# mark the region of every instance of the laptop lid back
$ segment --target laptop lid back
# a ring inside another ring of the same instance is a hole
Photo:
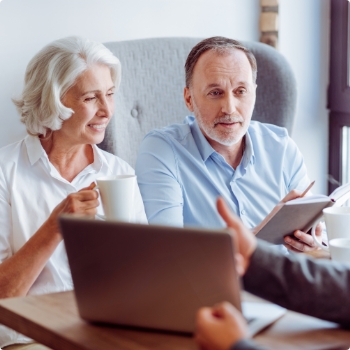
[[[64,238],[75,290],[78,307],[81,317],[89,321],[182,332],[193,332],[196,312],[201,306],[211,306],[218,302],[228,301],[241,310],[239,280],[235,270],[232,238],[227,231],[213,231],[209,230],[123,223],[74,218],[65,216],[60,218],[61,231]]]

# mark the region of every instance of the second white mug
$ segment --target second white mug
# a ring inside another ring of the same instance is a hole
[[[329,241],[336,238],[350,238],[350,207],[331,207],[323,209],[323,215],[326,225],[327,236]],[[312,235],[317,245],[323,249],[329,251],[329,247],[322,245],[316,238],[315,233],[316,223],[312,229]]]
[[[330,251],[332,260],[334,260],[343,263],[349,263],[350,265],[350,238],[338,238],[334,239],[331,239],[329,242]]]

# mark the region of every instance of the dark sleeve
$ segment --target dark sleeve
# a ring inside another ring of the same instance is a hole
[[[266,243],[258,240],[258,245],[256,251],[252,254],[250,265],[243,279],[245,290],[288,309],[330,321],[338,323],[345,327],[350,328],[350,299],[349,295],[350,285],[350,265],[346,265],[326,260],[320,260],[308,258],[301,254],[296,254],[292,253],[286,256]]]
[[[231,346],[229,350],[268,350],[267,348],[259,346],[258,344],[253,341],[249,339],[243,339]]]

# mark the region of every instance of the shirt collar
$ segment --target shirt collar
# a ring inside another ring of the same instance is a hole
[[[249,131],[249,127],[248,130],[246,134],[245,135],[245,148],[242,161],[241,163],[244,169],[245,168],[246,168],[250,162],[253,164],[255,163],[255,156],[253,144],[251,138]]]
[[[44,149],[43,149],[38,136],[28,135],[24,138],[26,146],[29,160],[31,165],[35,164],[44,154],[45,153]]]
[[[209,143],[205,137],[200,129],[195,117],[191,116],[189,116],[186,118],[191,127],[191,131],[196,144],[199,151],[204,162],[214,153],[216,152]]]
[[[104,164],[108,163],[107,162],[106,158],[100,148],[93,144],[94,145],[91,145],[93,149],[94,158],[94,162],[90,165],[97,171],[95,172],[99,172]]]
[[[200,129],[195,117],[189,116],[186,118],[191,127],[192,134],[202,158],[205,162],[213,153],[217,153],[212,147],[209,143]],[[245,169],[251,161],[254,165],[255,157],[254,150],[253,146],[249,132],[249,127],[245,137],[245,147],[242,164]]]
[[[27,135],[25,138],[25,142],[30,163],[32,165],[36,163],[41,157],[47,158],[47,155],[42,146],[38,136]],[[92,145],[94,157],[94,162],[86,168],[93,168],[96,172],[100,171],[103,165],[106,161],[105,157],[100,149],[96,145]]]

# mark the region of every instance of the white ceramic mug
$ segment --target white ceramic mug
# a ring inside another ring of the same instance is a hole
[[[99,190],[103,208],[106,219],[130,222],[132,219],[132,215],[134,204],[134,197],[136,182],[136,175],[118,175],[116,176],[111,176],[100,178],[96,180],[97,184],[95,188]]]
[[[350,207],[331,207],[323,209],[323,217],[326,224],[326,229],[329,243],[332,239],[339,238],[350,238]],[[329,251],[329,247],[323,245],[317,240],[315,235],[315,231],[317,224],[315,224],[312,229],[311,233],[317,245],[323,249]]]
[[[350,263],[350,238],[337,238],[335,239],[331,239],[329,242],[330,251],[332,260],[334,260],[343,263]]]

